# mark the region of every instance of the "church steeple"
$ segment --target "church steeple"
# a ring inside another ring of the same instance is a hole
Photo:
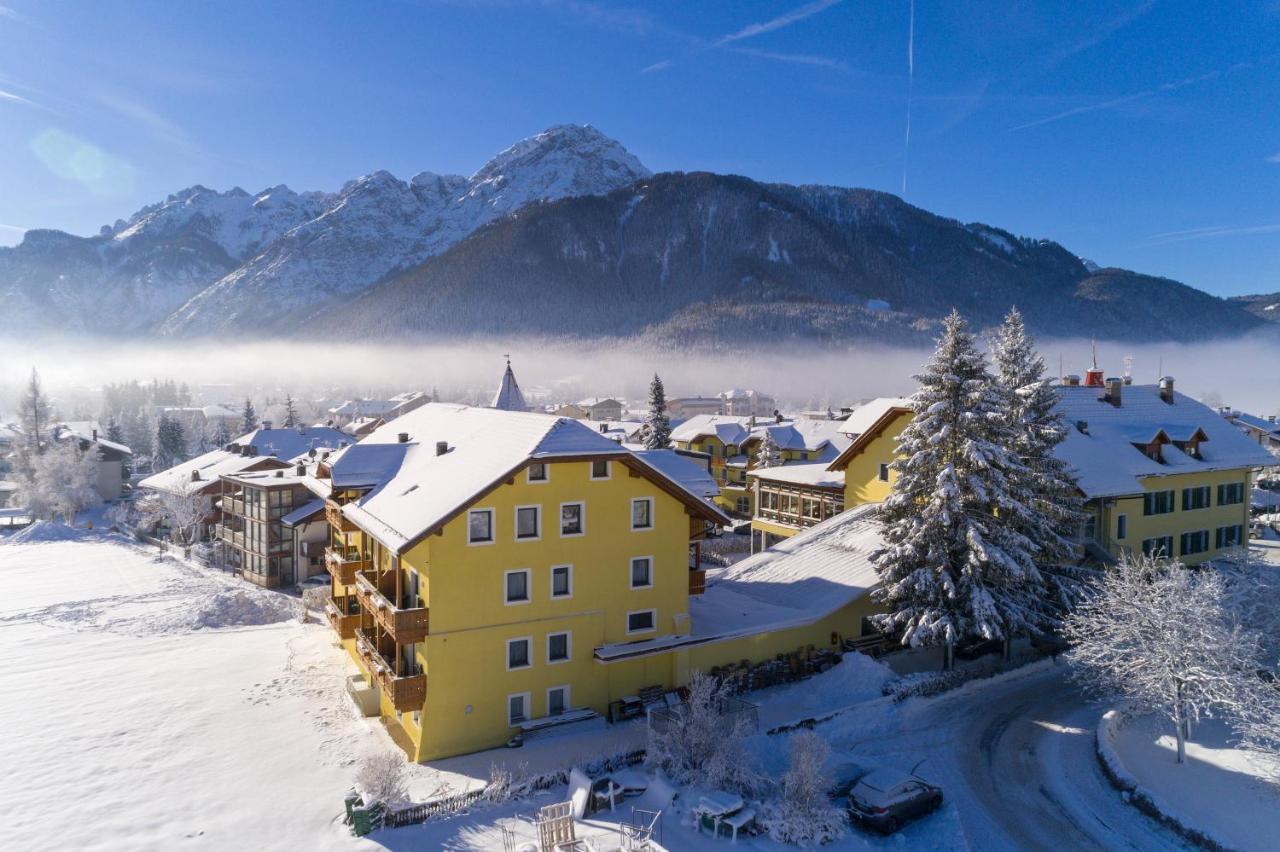
[[[511,365],[510,356],[506,355],[506,368],[491,407],[497,409],[512,411],[527,411],[528,407],[514,375]]]

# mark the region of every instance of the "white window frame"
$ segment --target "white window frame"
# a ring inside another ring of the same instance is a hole
[[[513,517],[515,526],[514,533],[515,542],[532,542],[542,540],[543,521],[543,517],[540,504],[528,504],[526,505],[520,505],[515,507]],[[537,532],[535,536],[525,537],[520,536],[519,532],[520,528],[519,521],[520,511],[532,509],[536,512],[536,520]]]
[[[593,481],[603,481],[611,479],[612,467],[609,459],[600,459],[590,461],[589,475],[589,479]],[[595,476],[595,464],[598,460],[605,464],[605,476]]]
[[[561,538],[577,538],[585,536],[586,514],[585,501],[579,500],[574,501],[568,501],[560,503],[559,519],[558,522]],[[566,506],[572,506],[575,505],[579,507],[579,518],[580,532],[576,533],[565,533],[563,530],[563,511]]]
[[[572,661],[572,631],[565,630],[563,631],[554,631],[547,634],[546,639],[546,665],[554,665],[568,663]],[[564,636],[566,639],[566,658],[554,661],[551,657],[551,640],[553,636]]]
[[[638,532],[653,531],[656,527],[656,500],[652,497],[631,498],[631,507],[629,521],[631,531]],[[647,502],[649,505],[649,525],[644,527],[638,527],[634,525],[635,517],[635,505],[640,502]]]
[[[650,608],[633,611],[626,612],[626,635],[633,635],[656,632],[657,628],[657,612],[656,608]],[[631,616],[648,613],[652,616],[652,626],[647,628],[631,630]]]
[[[482,546],[491,545],[496,542],[496,511],[492,508],[470,509],[467,514],[467,542],[468,546]],[[486,540],[472,540],[471,535],[471,515],[479,513],[488,513],[490,520],[490,537]]]
[[[574,581],[572,564],[560,564],[550,566],[549,583],[549,598],[552,600],[567,600],[573,598],[573,589]],[[555,594],[555,571],[560,568],[567,569],[568,583],[568,593],[559,595]]]
[[[553,691],[559,690],[563,690],[564,699],[563,704],[564,708],[562,712],[567,712],[571,709],[570,696],[571,696],[570,685],[565,684],[546,688],[546,702],[547,716],[552,716],[550,696]]]
[[[641,590],[654,588],[655,574],[655,564],[653,556],[637,556],[631,558],[628,563],[628,587],[633,590]],[[640,560],[647,560],[648,564],[648,574],[649,582],[644,585],[634,585],[634,563]]]
[[[503,597],[505,606],[518,606],[529,605],[533,599],[532,573],[531,569],[523,568],[507,570],[503,572]],[[508,577],[514,574],[524,574],[526,579],[526,598],[522,600],[510,600],[508,597],[509,592]]]
[[[531,692],[522,692],[509,694],[506,701],[507,705],[508,727],[517,727],[523,722],[530,720],[532,716]],[[513,721],[511,711],[511,702],[513,698],[521,698],[523,702],[524,715],[522,719]]]
[[[524,636],[506,640],[505,647],[505,659],[506,671],[523,671],[533,667],[532,644],[532,636]],[[511,645],[520,642],[526,642],[528,664],[522,666],[511,667]]]
[[[538,485],[549,483],[550,479],[550,466],[547,462],[539,460],[534,460],[526,469],[526,483]],[[544,474],[544,478],[540,479],[535,479],[531,477],[533,466],[537,464],[542,466]]]

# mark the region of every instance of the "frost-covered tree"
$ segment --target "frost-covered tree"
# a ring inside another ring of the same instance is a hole
[[[1064,622],[1064,635],[1074,645],[1066,655],[1073,665],[1073,677],[1104,694],[1124,697],[1141,711],[1159,713],[1172,724],[1177,741],[1177,763],[1185,762],[1185,741],[1191,734],[1191,724],[1203,717],[1235,714],[1242,708],[1241,676],[1253,677],[1258,655],[1256,638],[1241,627],[1226,605],[1226,584],[1218,570],[1188,570],[1181,563],[1161,557],[1143,555],[1127,557],[1104,574]]]
[[[171,467],[186,459],[188,450],[186,438],[181,422],[162,414],[158,422],[155,458],[158,467],[164,469]]]
[[[660,718],[650,720],[646,763],[661,769],[675,782],[732,790],[746,794],[756,791],[765,783],[745,745],[745,739],[751,732],[744,720],[725,714],[715,678],[696,670],[690,679],[688,699]]]
[[[766,427],[758,449],[755,464],[756,468],[771,468],[782,464],[781,452],[770,428]]]
[[[88,451],[81,452],[78,439],[71,439],[49,442],[43,453],[33,459],[29,471],[19,476],[18,483],[18,502],[26,506],[33,516],[55,520],[60,517],[70,525],[78,512],[99,504],[101,499],[96,489],[100,459],[97,450],[91,447]]]
[[[919,387],[909,402],[914,417],[901,434],[893,469],[898,473],[890,495],[877,512],[886,546],[873,559],[882,584],[874,596],[889,611],[877,618],[882,627],[902,631],[905,645],[945,645],[945,665],[950,668],[953,644],[967,637],[999,639],[1036,628],[1042,619],[1032,600],[1044,583],[1034,561],[1035,545],[1010,519],[1026,516],[1032,496],[1025,492],[1026,470],[1009,448],[1016,440],[1001,408],[1003,401],[965,320],[954,310],[945,320],[936,352],[917,379]]]
[[[290,394],[287,394],[284,404],[285,414],[282,425],[286,428],[294,428],[300,425],[300,419],[296,407],[295,402]]]
[[[211,439],[211,442],[214,448],[224,448],[232,439],[225,419],[219,418]]]
[[[667,409],[664,386],[656,372],[650,385],[649,398],[649,409],[643,428],[643,434],[644,444],[647,449],[666,449],[670,444],[671,427]]]
[[[191,546],[199,539],[201,522],[209,512],[210,506],[209,497],[200,493],[200,487],[207,483],[185,483],[175,492],[149,492],[138,503],[142,523],[145,527],[162,526],[168,529],[170,540],[183,547]]]
[[[106,428],[106,437],[110,441],[124,445],[127,445],[123,430],[118,422],[114,417],[109,417]]]
[[[823,844],[845,836],[848,819],[845,810],[832,802],[828,794],[833,780],[824,768],[830,750],[823,738],[811,731],[803,731],[791,737],[788,769],[781,779],[781,797],[769,803],[765,809],[764,822],[771,838],[778,842],[803,846]]]
[[[241,433],[245,434],[253,432],[258,428],[259,422],[258,416],[250,398],[246,398],[242,412]]]
[[[405,759],[399,752],[387,751],[379,751],[367,754],[359,762],[355,779],[355,785],[366,805],[381,804],[385,806],[394,806],[409,800],[405,777]]]
[[[51,425],[52,411],[49,401],[43,390],[37,371],[33,367],[26,390],[19,401],[18,416],[19,435],[14,447],[15,467],[19,475],[29,478],[34,475],[35,459],[44,452],[49,440],[48,433]]]
[[[1020,312],[1014,307],[996,333],[992,349],[997,393],[1001,397],[1007,425],[1013,433],[1009,448],[1022,464],[1022,469],[1011,470],[1011,489],[1023,495],[1025,511],[1004,518],[1032,542],[1035,561],[1045,582],[1044,594],[1038,592],[1030,597],[1030,605],[1042,604],[1045,626],[1056,623],[1061,614],[1074,605],[1089,574],[1079,567],[1072,536],[1084,519],[1083,502],[1070,467],[1055,455],[1055,450],[1067,436],[1067,426],[1056,407],[1057,395],[1045,374],[1045,364],[1023,322]]]

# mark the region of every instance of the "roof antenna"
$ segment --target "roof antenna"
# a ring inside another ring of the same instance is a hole
[[[1097,369],[1096,346],[1096,339],[1091,339],[1092,359],[1092,366],[1095,371]]]
[[[1064,357],[1060,351],[1059,358],[1059,383],[1061,384],[1065,378]]]
[[[1130,354],[1123,357],[1124,369],[1123,377],[1126,385],[1132,383],[1132,370],[1134,357]]]
[[[1158,359],[1158,374],[1156,378],[1158,384],[1163,375],[1163,369],[1162,365],[1163,359],[1162,353]]]

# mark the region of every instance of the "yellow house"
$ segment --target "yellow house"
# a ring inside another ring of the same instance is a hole
[[[1256,469],[1275,462],[1269,454],[1212,409],[1174,390],[1173,378],[1165,378],[1157,385],[1126,385],[1122,379],[1102,379],[1099,373],[1094,384],[1082,385],[1072,376],[1056,387],[1059,408],[1069,429],[1056,454],[1073,468],[1089,516],[1079,533],[1080,545],[1105,561],[1133,552],[1164,553],[1192,566],[1247,541],[1250,478]],[[913,415],[906,405],[887,405],[830,467],[845,472],[845,506],[884,500],[895,476],[888,466],[896,458],[899,436]]]
[[[844,473],[829,470],[828,465],[820,462],[783,465],[754,469],[748,475],[752,484],[755,510],[752,520],[752,552],[758,552],[844,511]]]
[[[722,512],[654,465],[579,421],[531,413],[431,404],[405,415],[328,460],[319,473],[329,478],[333,599],[328,616],[360,671],[392,735],[418,761],[496,746],[529,729],[607,710],[611,702],[650,686],[674,689],[687,675],[669,655],[605,665],[595,657],[596,649],[675,640],[690,633],[690,587],[701,588],[702,571],[691,569],[690,551],[711,524],[728,523]]]
[[[850,507],[884,500],[889,494],[895,475],[888,467],[895,457],[900,434],[909,422],[912,413],[906,397],[876,398],[857,408],[845,422],[845,433],[851,441],[827,469],[832,472],[844,474],[844,506]]]

